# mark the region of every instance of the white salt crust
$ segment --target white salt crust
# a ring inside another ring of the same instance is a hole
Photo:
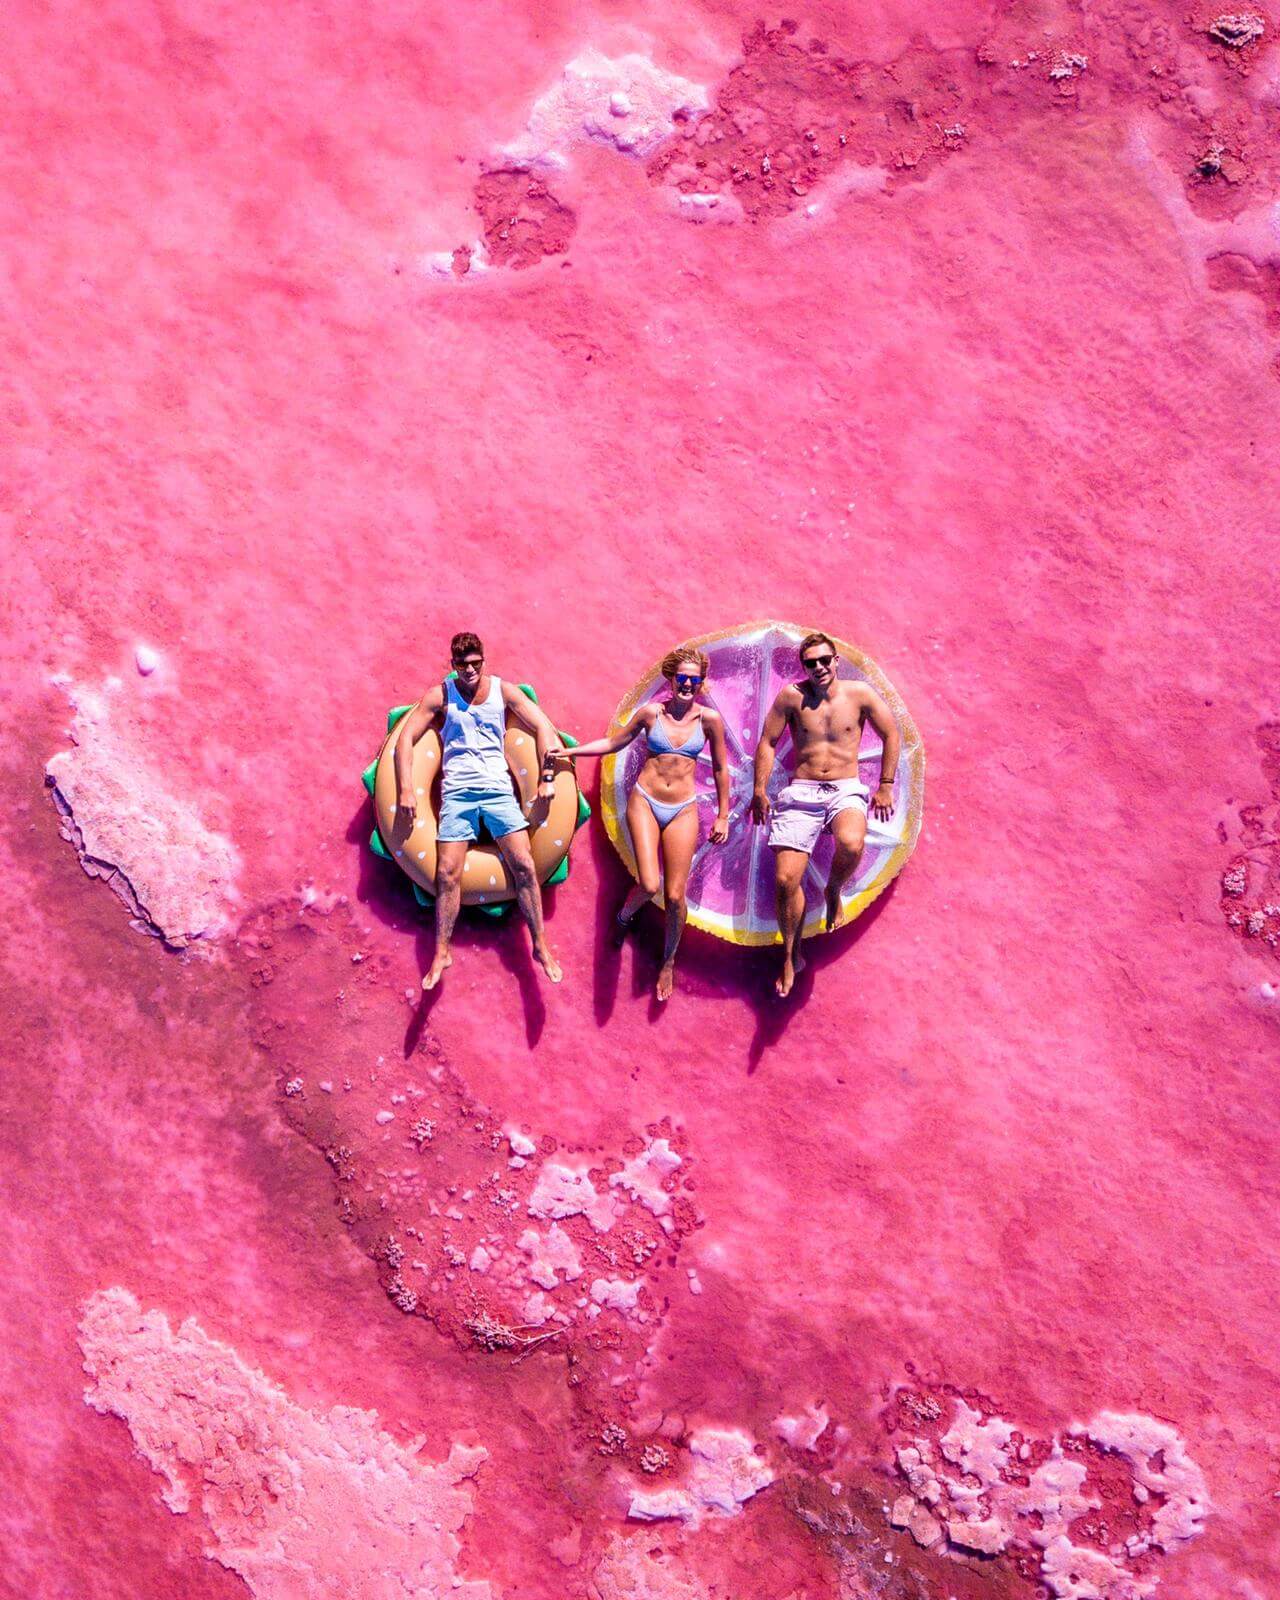
[[[459,1531],[474,1506],[470,1480],[486,1458],[485,1450],[455,1444],[440,1464],[420,1459],[421,1437],[402,1445],[378,1427],[377,1413],[341,1406],[317,1414],[294,1403],[281,1388],[188,1318],[175,1332],[160,1311],[144,1312],[129,1291],[114,1287],[91,1297],[78,1330],[89,1382],[84,1398],[96,1411],[123,1419],[137,1451],[165,1482],[159,1496],[172,1513],[202,1515],[208,1534],[207,1555],[240,1577],[256,1600],[334,1600],[357,1594],[364,1600],[495,1600],[488,1581],[467,1580],[458,1572]]]
[[[897,1448],[895,1462],[908,1490],[893,1502],[889,1520],[923,1546],[996,1556],[1015,1544],[1040,1549],[1042,1581],[1055,1600],[1138,1600],[1154,1592],[1159,1579],[1136,1573],[1131,1563],[1154,1548],[1169,1554],[1200,1533],[1210,1506],[1204,1477],[1174,1427],[1148,1416],[1105,1412],[1067,1431],[1125,1459],[1131,1470],[1135,1503],[1151,1510],[1143,1531],[1100,1551],[1071,1542],[1070,1524],[1103,1503],[1089,1492],[1087,1457],[1065,1452],[1058,1437],[1052,1441],[1050,1456],[1035,1468],[1026,1484],[1007,1481],[1019,1464],[1014,1449],[1015,1425],[995,1416],[985,1417],[958,1398],[952,1423],[937,1444],[923,1436]]]
[[[675,1518],[694,1526],[709,1514],[732,1515],[774,1480],[774,1474],[747,1433],[737,1429],[701,1428],[690,1436],[687,1468],[679,1485],[659,1488],[633,1487],[628,1506],[628,1516],[636,1520],[653,1521]]]

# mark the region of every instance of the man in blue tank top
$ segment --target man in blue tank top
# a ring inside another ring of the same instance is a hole
[[[433,990],[451,961],[451,939],[461,903],[461,883],[468,847],[477,840],[482,823],[501,852],[515,888],[518,903],[531,932],[534,956],[553,983],[561,981],[562,971],[546,940],[540,892],[525,817],[514,791],[505,754],[505,724],[508,711],[534,735],[540,769],[545,775],[563,753],[560,738],[549,718],[518,686],[485,672],[483,644],[474,632],[461,632],[450,641],[454,676],[431,688],[403,720],[395,749],[399,815],[412,828],[418,811],[412,764],[413,745],[431,727],[439,734],[442,748],[442,800],[438,827],[435,916],[437,940],[432,965],[423,980],[423,989]]]

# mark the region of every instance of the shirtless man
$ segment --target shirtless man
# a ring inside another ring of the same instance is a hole
[[[468,846],[476,840],[483,821],[504,859],[532,937],[534,956],[553,983],[561,982],[562,970],[547,942],[543,922],[541,896],[530,845],[528,823],[515,794],[505,755],[505,718],[508,711],[534,735],[544,782],[564,749],[550,718],[517,686],[484,672],[484,646],[473,632],[461,632],[450,641],[454,677],[432,687],[403,720],[394,751],[398,793],[396,831],[410,832],[416,823],[417,803],[412,760],[413,745],[431,727],[439,733],[442,749],[442,800],[438,827],[435,913],[436,945],[432,965],[422,981],[423,990],[433,990],[452,961],[450,945],[461,902],[461,882]]]
[[[779,793],[767,840],[775,855],[777,921],[783,938],[783,967],[775,985],[778,995],[787,996],[805,963],[800,947],[805,903],[802,879],[821,831],[831,831],[836,844],[825,895],[827,929],[838,925],[842,888],[857,867],[864,846],[868,810],[881,821],[893,814],[893,786],[901,738],[887,704],[865,683],[838,679],[836,646],[825,634],[813,632],[802,641],[798,650],[806,679],[781,691],[764,722],[754,761],[753,823],[762,824],[771,818],[767,787],[782,732],[789,728],[796,756],[792,781]],[[869,719],[883,740],[879,786],[872,797],[859,779],[858,755],[863,724]]]

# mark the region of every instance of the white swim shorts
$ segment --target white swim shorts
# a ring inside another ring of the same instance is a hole
[[[780,792],[772,807],[768,843],[771,848],[785,848],[811,854],[821,833],[830,828],[836,816],[854,808],[867,815],[870,795],[869,789],[855,778],[834,781],[793,781]]]

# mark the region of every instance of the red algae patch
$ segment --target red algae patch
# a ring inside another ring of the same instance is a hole
[[[84,1398],[97,1411],[124,1419],[138,1451],[167,1482],[160,1498],[177,1515],[199,1506],[211,1534],[207,1555],[240,1576],[257,1600],[292,1600],[300,1594],[380,1600],[426,1600],[444,1593],[466,1600],[490,1600],[494,1592],[486,1581],[465,1581],[457,1572],[458,1533],[472,1509],[471,1479],[485,1458],[485,1450],[455,1444],[443,1463],[420,1460],[421,1439],[403,1446],[379,1428],[377,1414],[344,1406],[320,1416],[292,1402],[283,1390],[188,1318],[175,1332],[161,1311],[144,1311],[129,1291],[115,1287],[92,1296],[78,1331],[90,1382]]]
[[[1280,954],[1280,723],[1270,722],[1260,725],[1255,734],[1270,795],[1265,801],[1250,803],[1238,809],[1241,846],[1222,873],[1220,905],[1228,927],[1259,950],[1275,955]],[[1220,831],[1224,844],[1227,838],[1225,827]]]
[[[733,193],[749,221],[767,220],[794,210],[813,190],[846,166],[882,170],[896,182],[906,175],[919,177],[944,154],[961,146],[967,131],[961,113],[977,92],[980,68],[973,59],[922,48],[885,67],[845,56],[823,39],[804,35],[793,21],[772,29],[759,24],[743,40],[743,57],[718,90],[715,108],[704,118],[687,122],[649,164],[650,177],[688,194]]]
[[[519,268],[531,266],[546,257],[565,253],[576,226],[575,213],[552,194],[541,180],[525,170],[511,168],[487,173],[476,184],[475,203],[482,222],[482,236],[487,259],[492,265]]]
[[[176,949],[226,930],[239,870],[239,858],[232,841],[208,827],[193,800],[173,792],[171,781],[158,769],[147,747],[104,693],[76,691],[71,748],[52,756],[45,769],[63,821],[62,834],[74,847],[87,874],[104,879],[131,911],[135,930],[157,935]]]

